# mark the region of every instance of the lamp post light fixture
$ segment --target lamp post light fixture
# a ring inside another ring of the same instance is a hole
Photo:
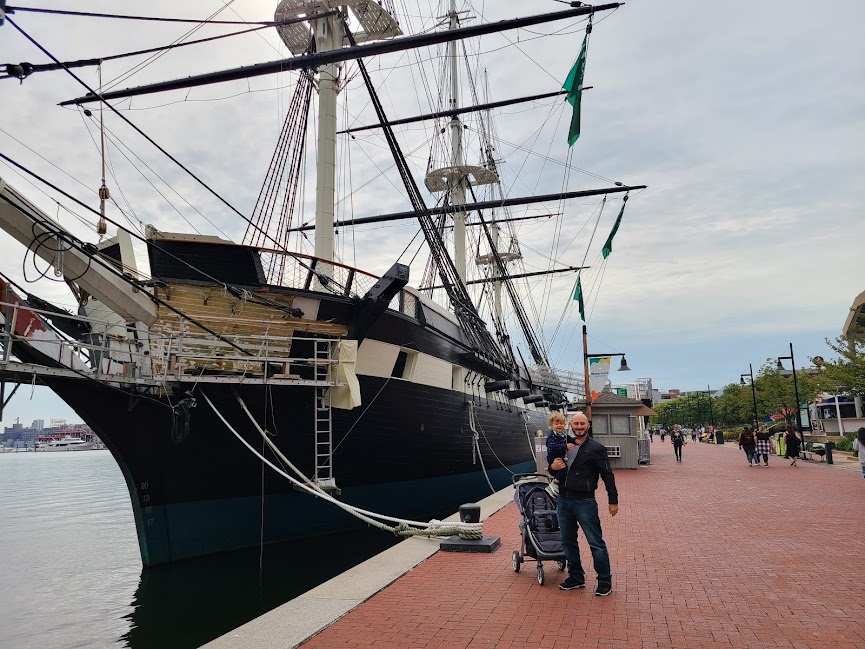
[[[630,371],[624,353],[589,354],[587,351],[587,328],[585,324],[582,327],[582,332],[584,356],[584,385],[586,401],[586,416],[590,424],[592,420],[591,406],[592,400],[591,393],[589,369],[589,358],[601,358],[617,356],[621,356],[621,362],[618,371]]]
[[[804,443],[804,438],[801,417],[801,402],[799,397],[795,364],[792,343],[789,343],[790,355],[778,357],[776,366],[778,370],[784,370],[782,360],[786,360],[789,359],[791,361],[792,373],[794,385],[794,391],[796,402],[795,410],[797,430],[800,440]]]
[[[750,375],[750,382],[752,394],[753,407],[754,411],[754,417],[755,431],[759,426],[759,421],[757,411],[757,406],[755,389],[753,371],[752,364],[749,363],[749,374],[740,374],[740,381],[741,385],[745,385],[745,377]]]

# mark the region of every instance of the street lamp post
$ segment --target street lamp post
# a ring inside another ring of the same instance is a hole
[[[707,385],[707,394],[709,401],[710,419],[710,423],[714,428],[714,419],[712,402],[711,389],[709,385]]]
[[[686,396],[687,402],[687,407],[688,427],[692,426],[693,418],[691,407],[691,396],[690,394]]]
[[[589,354],[587,350],[587,328],[585,324],[582,327],[582,332],[584,356],[584,385],[586,401],[586,417],[591,425],[592,415],[591,409],[592,400],[590,383],[589,362],[589,358],[602,358],[616,356],[621,356],[622,358],[618,371],[629,371],[630,369],[626,363],[625,353]]]
[[[749,374],[740,374],[740,381],[741,385],[745,385],[745,380],[743,379],[747,376],[750,376],[750,383],[751,387],[753,404],[754,412],[754,417],[755,431],[759,426],[759,421],[757,411],[757,406],[755,390],[752,364],[749,363]]]
[[[801,402],[799,397],[795,364],[792,343],[789,343],[790,351],[790,355],[786,356],[778,357],[777,362],[777,369],[784,370],[782,360],[791,359],[792,373],[794,384],[794,391],[796,402],[795,410],[796,414],[796,419],[797,431],[801,440],[804,444],[804,438],[801,417]]]

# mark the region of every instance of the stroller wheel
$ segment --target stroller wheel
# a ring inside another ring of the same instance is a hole
[[[543,586],[545,582],[545,577],[543,565],[539,560],[537,568],[537,578],[539,585]]]
[[[564,571],[566,567],[566,560],[564,559],[560,559],[556,561],[558,566],[559,571]]]
[[[522,556],[518,550],[514,550],[512,557],[512,564],[514,572],[519,573],[520,571],[522,560]]]

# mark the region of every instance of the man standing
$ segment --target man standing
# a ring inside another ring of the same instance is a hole
[[[578,527],[581,527],[591,550],[595,570],[598,577],[598,584],[595,595],[603,597],[612,593],[612,578],[608,551],[603,538],[595,494],[598,484],[599,477],[603,479],[608,495],[610,515],[615,516],[618,511],[618,495],[606,448],[602,443],[588,436],[589,423],[585,414],[577,413],[571,419],[570,426],[576,441],[574,448],[569,451],[566,459],[556,458],[550,466],[554,470],[568,469],[566,475],[559,485],[560,494],[557,500],[557,512],[564,552],[568,565],[569,577],[559,586],[563,591],[585,587],[585,573],[581,565],[577,539]]]

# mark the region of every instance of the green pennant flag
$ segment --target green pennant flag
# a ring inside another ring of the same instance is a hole
[[[573,107],[573,109],[568,136],[568,143],[571,147],[580,136],[580,111],[581,97],[586,60],[586,54],[588,33],[584,38],[580,52],[576,62],[570,71],[566,80],[563,85],[563,89],[568,91],[567,100]]]
[[[612,245],[613,239],[617,232],[620,225],[628,197],[627,194],[623,200],[623,204],[612,229],[606,241],[602,250],[603,258],[605,259],[612,253]]]
[[[581,284],[581,279],[578,274],[578,279],[576,285],[573,299],[578,301],[579,312],[582,321],[585,322],[584,304],[583,295]]]

